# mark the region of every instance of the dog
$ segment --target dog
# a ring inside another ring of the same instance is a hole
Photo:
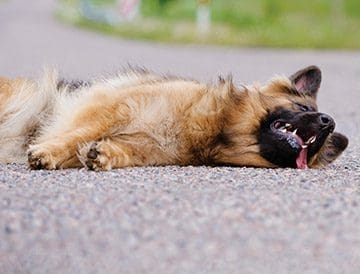
[[[270,168],[285,167],[302,169],[323,167],[335,160],[348,146],[348,138],[334,131],[335,121],[328,115],[317,111],[316,98],[321,82],[321,70],[315,66],[309,66],[288,77],[275,77],[264,85],[235,86],[231,77],[220,78],[216,84],[206,84],[178,77],[158,75],[147,70],[130,68],[112,78],[90,81],[67,81],[59,78],[55,71],[49,71],[37,80],[0,78],[0,163],[27,163],[31,169],[59,169],[85,167],[97,171],[136,166],[193,165],[221,165]]]

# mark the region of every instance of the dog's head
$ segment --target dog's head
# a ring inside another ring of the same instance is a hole
[[[317,111],[316,98],[321,81],[321,70],[315,66],[311,66],[297,72],[288,78],[280,77],[274,79],[267,85],[260,87],[255,86],[247,87],[238,100],[241,104],[241,112],[236,115],[240,119],[246,117],[246,122],[238,122],[235,127],[239,133],[248,138],[248,144],[242,148],[244,159],[237,163],[244,165],[276,167],[290,167],[303,169],[309,167],[321,167],[335,160],[348,145],[348,140],[344,135],[334,132],[335,122],[331,116]]]

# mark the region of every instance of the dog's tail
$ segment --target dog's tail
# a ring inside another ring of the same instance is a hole
[[[0,78],[0,162],[24,162],[26,158],[25,152],[29,143],[46,116],[50,114],[57,91],[58,75],[54,69],[45,69],[41,77],[37,80],[32,80],[20,78],[16,79],[12,79]]]

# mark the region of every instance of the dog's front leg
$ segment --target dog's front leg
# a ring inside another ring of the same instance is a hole
[[[348,141],[349,142],[347,137],[337,132],[333,132],[335,133],[330,134],[326,140],[324,144],[319,151],[313,158],[309,164],[309,167],[314,168],[320,168],[325,166],[329,164],[339,157],[341,153],[345,150],[348,145]]]
[[[80,148],[79,153],[79,158],[82,164],[89,169],[98,171],[103,170],[110,170],[114,168],[118,168],[127,167],[133,166],[141,164],[140,161],[136,160],[137,156],[138,156],[133,146],[120,142],[114,138],[108,138],[98,141],[94,141],[87,144]]]

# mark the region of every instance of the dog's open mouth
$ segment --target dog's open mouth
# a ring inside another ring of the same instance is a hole
[[[282,135],[288,144],[295,150],[299,151],[296,160],[296,167],[299,169],[305,169],[309,166],[307,164],[308,154],[308,147],[312,145],[316,141],[317,137],[316,135],[312,135],[304,140],[305,138],[300,136],[299,129],[289,123],[282,121],[278,120],[273,123],[273,127],[278,133]]]

